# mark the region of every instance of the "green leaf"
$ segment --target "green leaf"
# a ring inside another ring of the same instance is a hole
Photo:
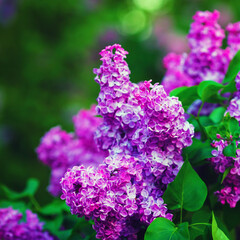
[[[169,220],[165,218],[157,218],[148,227],[143,240],[189,240],[190,238],[188,228],[188,223],[186,222],[182,223],[177,226],[175,226],[175,224]]]
[[[179,99],[182,103],[184,109],[187,110],[190,105],[197,99],[199,98],[197,94],[197,86],[194,86],[190,87],[183,87],[177,88],[172,91],[171,91],[169,95],[172,97],[173,96],[178,97]]]
[[[209,221],[211,216],[211,213],[208,208],[204,208],[204,207],[198,211],[193,213],[192,218],[191,225],[189,226],[190,228],[190,233],[191,239],[196,239],[198,236],[203,235],[207,227],[211,227],[206,225]],[[201,224],[202,223],[204,224]]]
[[[11,190],[5,186],[4,185],[0,185],[0,187],[5,194],[8,199],[12,199],[13,200],[22,198],[26,197],[33,196],[37,190],[39,183],[37,179],[34,179],[32,178],[28,180],[26,188],[21,192],[19,193],[12,190]]]
[[[217,123],[221,122],[222,118],[223,120],[224,114],[226,111],[227,110],[223,107],[217,107],[219,108],[215,108],[212,112],[209,117],[213,123]]]
[[[231,61],[228,68],[227,72],[223,81],[223,83],[228,83],[235,79],[237,75],[240,70],[240,51],[239,51],[235,54],[234,58]]]
[[[211,141],[209,140],[203,142],[198,139],[194,138],[193,141],[192,145],[188,147],[183,149],[183,154],[187,154],[189,160],[192,165],[196,166],[204,162],[205,159],[213,157],[211,153],[213,149],[211,146]]]
[[[203,81],[198,85],[197,92],[199,96],[203,103],[204,102],[217,103],[225,99],[226,98],[221,97],[219,93],[219,90],[223,88],[224,86],[221,84],[214,81]]]
[[[229,240],[229,239],[220,228],[219,229],[215,218],[214,213],[212,213],[212,234],[213,240]]]
[[[57,233],[58,233],[61,226],[62,226],[63,220],[63,216],[61,215],[57,215],[57,216],[45,218],[46,217],[41,217],[42,221],[45,222],[44,227],[44,229],[50,231],[52,234],[57,235]]]
[[[195,211],[201,208],[207,196],[207,188],[205,184],[194,170],[187,159],[183,165],[178,174],[173,182],[169,184],[163,196],[164,201],[167,203],[169,209],[174,209],[183,208],[188,211]]]
[[[235,132],[239,130],[239,124],[238,120],[233,117],[230,117],[228,120],[229,128],[231,136],[232,134],[233,136]]]
[[[217,140],[217,134],[221,134],[219,131],[219,127],[217,126],[209,126],[205,127],[205,129],[207,133],[208,136],[213,140]],[[225,130],[224,133],[226,132]]]
[[[66,205],[65,201],[62,201],[58,199],[53,200],[50,204],[49,204],[41,208],[39,212],[45,215],[50,215],[59,214],[63,212],[64,211],[68,212],[70,211],[70,207]]]
[[[228,167],[224,172],[222,177],[221,184],[222,184],[224,180],[227,176],[232,168],[233,167]]]
[[[87,221],[83,218],[80,218],[72,229],[72,233],[70,237],[69,236],[69,240],[78,240],[80,235],[82,236],[86,236],[84,238],[82,237],[83,240],[95,240],[96,238],[95,239],[96,232],[93,230],[91,221]]]
[[[216,134],[220,134],[221,136],[230,140],[230,136],[237,137],[239,137],[240,130],[239,123],[235,118],[230,116],[228,112],[224,117],[223,119],[218,125],[214,125],[205,127],[205,129],[209,137],[214,140],[217,140]]]
[[[224,86],[223,91],[222,89],[221,94],[228,93],[233,93],[237,91],[236,86],[236,82],[234,77],[228,84]]]
[[[236,157],[236,153],[237,145],[236,147],[236,142],[235,140],[233,141],[227,146],[223,149],[223,152],[224,156],[231,157]]]
[[[66,230],[55,232],[55,234],[59,239],[64,240],[68,240],[72,233],[72,230],[70,229],[68,230]]]

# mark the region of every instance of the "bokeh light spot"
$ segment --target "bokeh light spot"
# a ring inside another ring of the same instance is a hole
[[[144,28],[146,24],[146,17],[142,10],[132,10],[125,15],[122,20],[122,31],[127,34],[135,34],[139,32],[144,29]]]
[[[133,0],[136,6],[142,9],[149,11],[154,11],[159,9],[163,5],[166,0]]]

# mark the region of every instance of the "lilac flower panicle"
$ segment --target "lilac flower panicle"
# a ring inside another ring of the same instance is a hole
[[[169,97],[162,86],[157,84],[152,85],[150,80],[136,84],[130,82],[130,71],[125,60],[127,53],[119,44],[107,47],[100,52],[102,63],[99,69],[93,69],[96,76],[95,80],[100,86],[100,92],[97,99],[98,103],[97,111],[103,118],[95,133],[95,140],[98,148],[104,151],[109,150],[109,155],[98,168],[88,167],[79,164],[68,170],[61,181],[62,191],[62,197],[71,208],[72,214],[94,220],[94,228],[97,233],[96,237],[105,240],[125,238],[130,239],[136,239],[141,227],[149,225],[156,217],[164,217],[171,220],[172,216],[163,201],[162,196],[167,186],[176,176],[183,163],[181,154],[182,148],[191,145],[193,134],[193,126],[185,120],[183,107],[177,98]]]
[[[68,133],[62,130],[59,126],[53,128],[48,132],[43,137],[40,144],[36,150],[39,158],[43,163],[47,165],[52,169],[51,176],[50,184],[48,189],[51,194],[55,196],[59,195],[61,192],[60,180],[69,167],[72,167],[76,165],[83,164],[86,166],[91,165],[97,165],[102,162],[107,153],[102,151],[99,151],[95,143],[94,138],[94,133],[99,125],[101,124],[102,120],[101,118],[95,117],[96,113],[95,106],[93,105],[90,110],[81,110],[77,115],[73,117],[73,120],[75,127],[76,134],[72,133]]]
[[[11,207],[7,208],[1,208],[0,211],[0,239],[11,240],[37,240],[35,239],[44,240],[51,240],[55,239],[48,233],[49,232],[43,231],[43,227],[44,223],[40,222],[39,221],[37,215],[33,213],[29,210],[26,211],[26,222],[22,222],[22,214],[17,210],[15,210]]]
[[[221,139],[218,141],[213,142],[212,146],[216,148],[216,149],[212,151],[212,155],[215,156],[210,159],[209,159],[214,168],[217,173],[224,173],[227,168],[231,168],[230,172],[228,174],[224,180],[223,182],[224,188],[219,191],[215,192],[215,193],[219,200],[222,204],[228,203],[232,209],[233,208],[234,208],[239,200],[240,200],[240,151],[238,148],[237,151],[237,156],[236,158],[224,156],[223,151],[224,148],[230,144],[230,143],[225,140]],[[217,138],[221,138],[220,134]],[[239,142],[236,143],[239,144]]]
[[[214,12],[204,11],[206,12],[198,11],[197,11],[195,15],[193,17],[194,21],[191,25],[190,31],[188,35],[189,45],[192,51],[199,52],[206,53],[211,50],[222,46],[222,41],[225,37],[225,35],[224,31],[217,22],[219,18],[220,14],[217,10],[212,11]]]
[[[191,25],[188,37],[190,52],[179,55],[172,53],[168,54],[164,59],[164,65],[167,70],[162,83],[168,93],[169,92],[177,87],[186,86],[191,86],[196,85],[205,80],[212,80],[221,83],[224,78],[231,60],[240,48],[240,22],[229,24],[226,29],[228,32],[228,40],[227,38],[228,45],[224,50],[222,47],[222,42],[225,37],[224,29],[222,29],[218,22],[220,14],[218,11],[214,10],[213,12],[205,11],[198,11],[193,17],[194,22]],[[216,106],[213,104],[205,104],[201,113],[203,115],[209,115]],[[190,113],[195,114],[198,110],[201,104],[202,103],[196,102],[190,108]],[[236,105],[236,101],[235,99],[233,104]]]

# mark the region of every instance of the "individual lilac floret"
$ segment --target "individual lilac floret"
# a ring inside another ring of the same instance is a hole
[[[237,156],[236,158],[224,156],[223,151],[224,148],[230,144],[228,141],[221,139],[221,136],[218,134],[219,141],[214,141],[212,144],[213,147],[218,148],[212,151],[213,158],[209,159],[214,167],[215,171],[218,173],[224,173],[226,169],[230,168],[230,171],[226,177],[223,182],[224,188],[219,191],[215,192],[221,203],[224,204],[227,202],[230,206],[232,208],[234,208],[239,200],[240,200],[240,150],[237,150]]]
[[[103,63],[100,68],[93,71],[98,75],[95,79],[100,85],[100,93],[98,99],[98,113],[102,115],[103,121],[95,133],[95,139],[99,148],[103,150],[109,149],[109,155],[97,169],[90,167],[76,166],[68,170],[61,182],[63,193],[62,197],[71,208],[71,212],[79,216],[84,216],[88,219],[92,218],[95,223],[94,228],[97,233],[97,238],[106,239],[137,239],[137,235],[141,228],[149,225],[155,218],[160,216],[171,219],[172,215],[167,212],[166,206],[161,198],[168,184],[173,181],[183,163],[181,154],[184,147],[191,145],[193,134],[193,126],[185,120],[183,107],[177,98],[168,96],[161,85],[156,84],[152,85],[150,80],[136,84],[130,83],[128,64],[124,61],[127,52],[116,44],[105,48],[101,53]]]
[[[76,131],[76,134],[64,132],[60,127],[55,127],[45,134],[41,141],[41,142],[37,149],[38,156],[41,161],[52,169],[51,176],[50,184],[48,188],[49,191],[52,195],[57,196],[61,193],[60,180],[63,176],[67,169],[76,165],[83,164],[86,166],[93,165],[91,166],[96,166],[100,163],[102,163],[103,159],[107,156],[107,152],[100,151],[98,150],[94,140],[94,133],[102,121],[102,119],[95,117],[96,113],[95,106],[92,106],[91,110],[81,110],[73,119]]]
[[[0,239],[13,240],[34,240],[38,239],[45,240],[50,240],[57,239],[50,236],[49,232],[43,231],[43,227],[44,223],[41,222],[40,223],[36,214],[34,214],[29,210],[26,211],[26,222],[22,222],[23,215],[17,210],[12,209],[12,207],[8,207],[10,208],[1,208],[0,211]]]

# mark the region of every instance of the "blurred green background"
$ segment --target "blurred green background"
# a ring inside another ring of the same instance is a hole
[[[225,27],[228,22],[240,21],[240,1],[198,0],[123,0],[119,1],[95,0],[0,0],[0,182],[15,190],[20,190],[25,186],[26,180],[30,177],[39,178],[41,185],[36,197],[42,205],[52,197],[45,191],[49,181],[50,170],[38,161],[35,150],[45,132],[54,126],[59,125],[69,131],[73,131],[72,116],[82,108],[89,108],[92,103],[96,103],[99,89],[94,80],[93,68],[100,65],[98,52],[109,44],[120,43],[129,53],[127,60],[131,70],[131,79],[135,82],[151,79],[155,82],[160,82],[164,73],[162,65],[162,59],[170,50],[179,53],[188,51],[186,36],[193,16],[197,10],[209,10],[218,9],[221,13],[220,24]]]

